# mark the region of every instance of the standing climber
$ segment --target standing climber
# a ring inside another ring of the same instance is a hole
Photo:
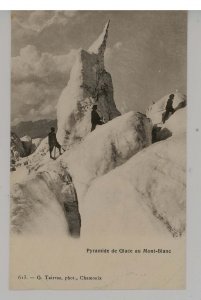
[[[105,123],[101,120],[101,118],[97,112],[97,105],[93,105],[93,107],[91,113],[91,125],[92,123],[91,131],[93,131],[96,127],[96,125],[101,125]]]
[[[173,107],[173,102],[174,94],[171,94],[168,99],[166,106],[165,110],[166,108],[166,110],[163,116],[163,123],[165,123],[165,122],[168,118],[170,112],[173,114],[175,111]]]
[[[55,128],[53,127],[51,127],[51,131],[48,135],[49,150],[50,152],[50,158],[54,159],[54,157],[52,157],[52,152],[54,148],[55,147],[59,149],[59,153],[60,155],[62,154],[61,151],[61,146],[58,142],[56,137]]]

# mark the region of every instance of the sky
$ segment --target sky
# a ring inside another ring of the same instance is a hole
[[[33,121],[41,119],[56,119],[56,106],[62,90],[66,85],[69,79],[70,71],[75,60],[78,50],[82,48],[87,50],[102,31],[105,24],[110,19],[109,35],[105,55],[105,68],[112,76],[114,92],[114,99],[118,109],[123,113],[131,110],[144,112],[149,105],[166,95],[177,91],[186,94],[187,62],[187,13],[183,11],[13,11],[12,18],[11,46],[12,50],[12,67],[11,121],[14,126],[21,121]]]

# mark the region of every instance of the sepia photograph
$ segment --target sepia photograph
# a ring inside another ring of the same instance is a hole
[[[48,290],[59,289],[100,289],[185,289],[186,285],[186,139],[187,79],[187,11],[111,11],[11,11],[11,103],[10,146],[10,288],[15,290],[34,289]]]

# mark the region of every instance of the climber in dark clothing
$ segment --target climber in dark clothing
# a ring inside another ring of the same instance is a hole
[[[163,117],[163,123],[165,123],[165,122],[168,118],[170,112],[173,114],[175,111],[172,105],[173,105],[173,102],[174,94],[171,94],[168,99],[166,106],[165,110],[166,108],[166,110]]]
[[[61,151],[61,146],[58,142],[56,137],[55,128],[53,127],[51,127],[51,131],[48,135],[49,150],[50,152],[50,158],[55,159],[52,156],[52,152],[54,148],[55,147],[59,149],[60,156],[62,154]]]
[[[91,125],[92,123],[91,131],[93,131],[96,127],[96,125],[101,125],[105,123],[101,120],[101,119],[99,115],[96,110],[97,110],[97,105],[93,105],[92,111],[91,114]]]

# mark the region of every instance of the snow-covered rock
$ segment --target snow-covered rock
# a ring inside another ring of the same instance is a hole
[[[26,156],[30,155],[32,151],[32,139],[31,137],[26,135],[27,136],[22,137],[21,140],[23,146],[26,154]]]
[[[11,170],[15,170],[15,166],[14,166],[17,161],[19,161],[20,157],[22,157],[26,156],[26,153],[22,143],[19,137],[13,132],[11,132],[11,136],[10,149],[11,153],[10,157],[11,161]]]
[[[11,170],[14,171],[16,170],[16,166],[18,168],[23,165],[25,165],[29,168],[28,164],[30,159],[32,165],[37,165],[41,157],[40,154],[39,156],[40,151],[36,154],[35,159],[34,161],[32,156],[31,158],[31,154],[34,153],[37,148],[40,144],[42,140],[41,138],[33,139],[33,140],[28,136],[24,136],[24,137],[20,139],[15,133],[11,132]],[[46,153],[48,149],[49,148],[47,148]]]
[[[120,113],[117,109],[113,97],[113,87],[111,75],[104,69],[104,54],[108,33],[109,21],[103,31],[95,43],[90,47],[88,51],[81,49],[78,54],[76,61],[71,71],[69,82],[62,92],[57,105],[57,115],[58,127],[57,138],[61,145],[73,144],[77,141],[79,141],[90,132],[91,127],[90,116],[93,104],[97,104],[98,108],[98,112],[104,120],[106,122],[120,115]]]
[[[169,94],[159,100],[155,103],[149,106],[146,112],[147,117],[151,119],[153,124],[153,125],[158,124],[162,122],[162,117],[165,112],[165,108],[169,97]],[[186,106],[186,96],[180,93],[174,93],[173,106],[174,109],[177,110]]]
[[[133,156],[126,163],[105,175],[93,181],[83,201],[81,213],[82,217],[82,235],[87,235],[92,236],[101,235],[107,238],[115,235],[124,236],[141,236],[168,235],[178,236],[182,235],[185,229],[185,211],[186,189],[186,170],[185,135],[182,134],[173,136],[169,139],[152,145]]]
[[[78,194],[78,198],[82,201],[82,196],[92,180],[108,172],[123,163],[139,151],[151,144],[151,136],[152,126],[150,120],[144,115],[140,113],[130,112],[121,116],[120,116],[101,126],[97,126],[97,129],[89,134],[81,143],[62,155],[60,160],[65,164],[73,178],[74,183]]]

